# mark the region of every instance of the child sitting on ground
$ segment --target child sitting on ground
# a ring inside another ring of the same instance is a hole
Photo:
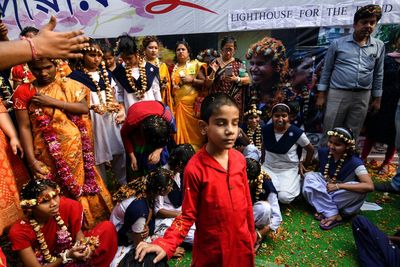
[[[200,123],[201,133],[207,137],[208,141],[189,162],[185,169],[184,179],[185,183],[185,191],[182,208],[182,214],[176,217],[172,225],[165,233],[164,237],[156,240],[151,244],[141,242],[136,249],[136,257],[140,262],[147,253],[154,252],[158,255],[153,262],[157,262],[166,256],[172,257],[176,248],[184,239],[193,223],[196,223],[196,237],[193,245],[192,264],[197,266],[246,267],[254,266],[254,253],[255,235],[254,222],[251,199],[247,180],[245,159],[241,153],[232,149],[239,130],[239,109],[235,101],[229,96],[222,93],[208,95],[204,100],[201,107]]]
[[[114,256],[117,249],[117,237],[115,228],[109,221],[105,221],[95,226],[92,230],[85,232],[81,230],[82,225],[83,209],[80,203],[74,200],[60,196],[60,189],[58,185],[49,179],[31,179],[24,187],[21,191],[21,206],[24,210],[26,217],[22,220],[17,221],[12,227],[9,233],[9,237],[11,241],[13,250],[18,251],[20,257],[25,266],[57,266],[74,262],[87,264],[89,266],[101,266],[108,267]]]
[[[118,251],[112,265],[117,266],[119,261],[121,261],[125,255],[141,241],[152,235],[154,231],[154,225],[153,210],[156,197],[160,195],[165,195],[169,193],[172,187],[173,172],[162,168],[158,168],[146,176],[139,177],[127,184],[119,188],[117,192],[113,194],[113,200],[118,203],[114,208],[111,215],[110,220],[116,227],[118,234]]]
[[[164,196],[158,196],[156,199],[154,211],[156,215],[155,230],[155,235],[160,237],[164,236],[166,229],[172,225],[174,218],[180,215],[182,210],[183,194],[183,173],[186,166],[189,161],[195,153],[193,147],[189,144],[183,144],[177,146],[173,151],[168,161],[168,165],[165,166],[174,172],[172,191]],[[184,242],[193,244],[195,227],[193,225],[190,229],[188,234],[185,238]]]
[[[282,217],[277,196],[277,192],[270,178],[266,172],[262,170],[260,163],[255,160],[250,158],[246,158],[247,172],[249,183],[251,198],[252,196],[253,209],[258,245],[262,240],[270,231],[277,232],[278,229],[282,221]]]
[[[314,218],[320,221],[320,228],[324,230],[329,230],[343,223],[343,216],[349,216],[357,213],[360,209],[368,193],[374,191],[374,186],[370,176],[361,159],[355,155],[355,140],[352,131],[346,128],[339,127],[327,132],[328,137],[328,147],[321,148],[318,152],[319,162],[319,172],[311,172],[306,174],[302,191],[305,198],[316,210]]]
[[[278,103],[272,107],[272,123],[265,125],[262,131],[265,150],[265,158],[263,167],[271,178],[274,185],[278,193],[278,198],[280,202],[287,204],[293,201],[296,197],[300,195],[300,178],[303,174],[306,166],[310,164],[314,153],[313,147],[303,130],[291,124],[289,120],[290,109],[286,104]],[[298,146],[303,147],[307,153],[303,164],[300,160],[297,151]]]

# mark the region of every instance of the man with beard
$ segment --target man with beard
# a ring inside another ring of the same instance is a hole
[[[318,108],[322,108],[326,103],[326,111],[324,121],[324,129],[327,130],[337,127],[347,127],[353,130],[356,138],[359,134],[368,110],[371,96],[372,94],[371,109],[379,111],[382,92],[383,69],[384,55],[384,46],[383,41],[370,37],[382,15],[381,7],[377,5],[367,5],[358,9],[354,16],[354,24],[353,22],[354,33],[350,35],[334,40],[328,49],[320,81],[318,85],[318,96],[316,104]],[[325,137],[322,143],[326,143]]]

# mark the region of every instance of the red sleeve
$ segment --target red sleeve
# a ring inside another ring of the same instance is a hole
[[[11,242],[12,246],[12,250],[17,251],[27,248],[32,246],[36,240],[36,236],[34,232],[29,223],[25,222],[26,221],[19,220],[13,224],[9,232],[8,236]]]
[[[174,221],[171,226],[167,230],[163,238],[159,238],[152,243],[158,245],[167,253],[168,260],[172,257],[176,249],[182,242],[186,236],[189,230],[197,218],[198,206],[198,202],[200,194],[201,183],[200,178],[193,170],[194,169],[189,167],[191,166],[195,167],[196,163],[192,160],[192,164],[189,163],[184,173],[184,182],[185,190],[183,202],[182,207],[182,212],[180,216],[176,217]]]
[[[82,225],[83,207],[78,201],[74,200],[64,197],[62,197],[60,201],[60,213],[64,221],[68,222],[68,228],[71,232],[73,239],[75,239],[77,233],[81,230]]]
[[[16,110],[25,110],[27,109],[32,98],[36,93],[36,88],[32,86],[31,88],[31,84],[23,84],[19,86],[18,86],[14,93],[13,98],[13,108]]]
[[[130,125],[129,124],[127,120],[126,120],[123,125],[121,129],[121,136],[122,140],[125,150],[128,154],[131,153],[135,152],[134,151],[133,145],[130,137],[128,136],[131,134],[133,134],[133,127]]]

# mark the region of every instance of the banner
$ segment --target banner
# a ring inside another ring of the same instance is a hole
[[[235,10],[230,12],[228,18],[228,30],[233,31],[268,29],[291,28],[310,27],[333,26],[341,26],[352,25],[354,15],[358,8],[371,3],[371,1],[353,1],[331,4],[275,7],[258,9]],[[375,1],[381,5],[383,13],[380,23],[388,24],[400,22],[400,1],[396,0]]]
[[[20,31],[23,27],[32,26],[39,28],[47,22],[52,14],[58,19],[57,31],[63,31],[77,29],[84,29],[86,34],[94,38],[115,37],[123,33],[138,35],[168,35],[252,30],[304,27],[315,27],[333,25],[351,25],[353,15],[357,7],[371,3],[371,1],[357,1],[344,3],[333,0],[319,0],[310,5],[308,0],[287,0],[284,7],[281,0],[262,1],[258,0],[232,0],[226,1],[214,0],[97,0],[0,0],[1,18],[8,28],[10,38],[17,38]],[[395,0],[374,1],[381,5],[384,11],[382,23],[398,23],[400,19],[400,0]]]

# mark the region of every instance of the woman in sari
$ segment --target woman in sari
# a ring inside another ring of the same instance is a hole
[[[18,156],[23,156],[22,148],[17,133],[4,105],[0,102],[0,170],[2,182],[0,184],[0,236],[2,235],[4,230],[10,226],[17,220],[21,218],[22,214],[19,204],[19,191],[24,183],[29,179],[29,175],[22,161]]]
[[[197,60],[190,60],[190,49],[188,43],[185,41],[178,41],[176,47],[176,54],[177,62],[172,73],[172,80],[174,104],[174,109],[177,128],[177,133],[175,136],[175,140],[177,144],[183,144],[188,143],[192,145],[196,151],[198,150],[202,144],[203,140],[198,124],[198,119],[195,115],[195,111],[194,109],[196,100],[203,86],[205,79],[205,64],[200,62]]]
[[[164,62],[160,62],[159,57],[158,59],[159,54],[160,40],[155,36],[146,36],[142,41],[142,47],[145,61],[150,63],[154,65],[159,68],[160,86],[162,101],[165,104],[173,111],[173,101],[171,93],[171,79],[168,67]]]
[[[19,86],[14,95],[14,107],[18,121],[22,145],[29,165],[34,176],[38,179],[46,178],[55,180],[60,186],[64,195],[77,200],[81,203],[84,209],[84,226],[90,228],[96,223],[108,217],[113,207],[111,197],[100,176],[94,168],[93,144],[90,121],[87,117],[89,100],[89,90],[82,84],[67,78],[56,79],[56,62],[48,59],[41,59],[28,62],[29,66],[36,79],[33,83]]]
[[[221,56],[211,63],[210,66],[215,70],[209,75],[209,80],[213,80],[210,93],[224,92],[234,98],[240,109],[240,114],[242,114],[244,109],[243,105],[244,101],[243,100],[245,88],[249,85],[250,82],[249,77],[246,71],[246,68],[240,60],[234,57],[237,47],[236,39],[229,36],[225,36],[221,41],[220,47],[221,51]]]

